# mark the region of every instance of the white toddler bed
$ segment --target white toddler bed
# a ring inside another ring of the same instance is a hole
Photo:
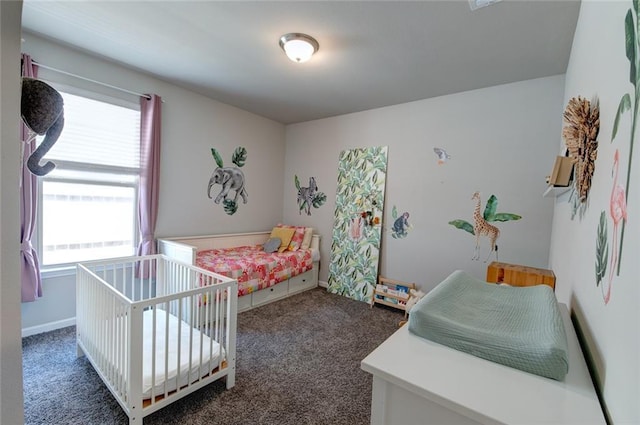
[[[159,253],[181,261],[196,264],[200,255],[210,250],[214,250],[259,245],[263,244],[270,238],[270,231],[259,232],[201,236],[162,238],[158,239],[157,244]],[[317,286],[318,282],[319,263],[320,257],[319,253],[320,235],[314,234],[311,239],[310,248],[313,267],[311,269],[278,282],[266,288],[247,293],[246,288],[241,288],[238,300],[238,312],[242,312],[250,309]]]
[[[78,356],[85,355],[128,416],[132,425],[141,425],[144,417],[212,382],[225,377],[227,389],[235,385],[236,326],[237,310],[237,285],[236,281],[160,255],[142,257],[132,257],[82,263],[77,266],[76,321]]]

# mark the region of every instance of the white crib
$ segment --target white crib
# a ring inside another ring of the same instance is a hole
[[[144,417],[220,378],[225,378],[227,390],[235,385],[237,296],[237,281],[161,255],[86,262],[77,266],[76,304],[77,354],[86,356],[130,419],[130,425],[141,425]]]

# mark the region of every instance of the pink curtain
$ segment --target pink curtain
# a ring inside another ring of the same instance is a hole
[[[24,123],[21,123],[22,156],[21,197],[20,203],[21,225],[21,296],[22,302],[32,302],[42,296],[42,284],[38,257],[37,252],[32,245],[33,232],[36,224],[38,178],[27,169],[27,160],[36,148],[35,136],[29,141],[30,132]],[[33,64],[31,57],[26,54],[22,54],[22,77],[37,78],[37,65]]]
[[[150,255],[156,253],[156,249],[154,235],[158,210],[161,127],[161,97],[155,94],[148,97],[141,97],[141,142],[140,146],[141,164],[141,171],[139,187],[138,215],[139,221],[141,238],[136,255]]]

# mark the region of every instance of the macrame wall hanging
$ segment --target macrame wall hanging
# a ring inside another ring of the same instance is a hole
[[[592,103],[581,97],[570,99],[563,115],[565,123],[562,134],[568,151],[574,165],[574,180],[578,198],[581,203],[586,202],[595,168],[595,161],[597,157],[597,149],[598,145],[597,138],[600,124],[599,115],[599,108],[597,99]]]

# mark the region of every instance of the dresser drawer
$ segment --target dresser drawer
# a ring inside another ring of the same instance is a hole
[[[293,277],[289,279],[289,294],[295,293],[309,289],[317,286],[317,279],[314,278],[316,270],[315,268],[299,275]]]
[[[269,288],[264,289],[253,293],[252,296],[252,304],[254,307],[286,296],[288,292],[288,281],[283,281]]]

